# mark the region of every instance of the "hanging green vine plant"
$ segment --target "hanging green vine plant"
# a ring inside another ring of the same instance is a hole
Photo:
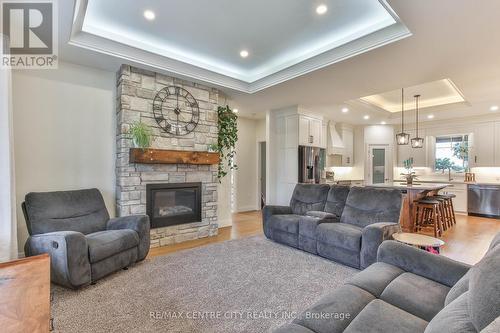
[[[224,107],[220,106],[218,108],[218,139],[217,146],[212,148],[219,153],[220,159],[218,167],[218,177],[219,181],[228,174],[229,171],[237,169],[237,166],[234,162],[234,158],[236,153],[235,150],[236,143],[238,139],[237,120],[237,115],[232,111],[228,105]]]

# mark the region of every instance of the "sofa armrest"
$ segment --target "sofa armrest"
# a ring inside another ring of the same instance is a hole
[[[386,240],[392,239],[392,234],[399,232],[401,229],[399,223],[383,222],[376,223],[366,226],[362,231],[362,244],[361,249],[360,262],[361,268],[365,268],[377,261],[377,251],[382,242]]]
[[[262,211],[262,216],[263,228],[265,236],[270,239],[273,239],[272,235],[272,231],[269,225],[270,218],[274,215],[278,215],[291,214],[293,213],[291,207],[287,206],[281,206],[265,205]]]
[[[309,211],[304,215],[308,216],[318,218],[322,220],[327,220],[333,222],[339,222],[340,218],[334,214],[326,212],[320,211]]]
[[[136,231],[139,237],[138,256],[138,261],[145,259],[149,251],[150,245],[150,223],[148,215],[133,215],[129,216],[114,218],[109,220],[106,225],[107,230],[111,230],[130,229]]]
[[[30,236],[27,241],[25,247],[26,256],[38,255],[44,253],[48,253],[51,259],[51,281],[57,284],[71,288],[77,288],[91,282],[91,272],[90,263],[88,255],[88,246],[86,238],[83,233],[72,231],[60,231]]]
[[[385,241],[379,248],[377,257],[377,261],[382,262],[396,266],[404,270],[427,278],[451,287],[471,268],[471,266],[448,258],[443,256],[430,253],[396,241]]]
[[[269,217],[273,215],[292,214],[292,210],[291,207],[287,206],[267,205],[263,207],[263,216]]]

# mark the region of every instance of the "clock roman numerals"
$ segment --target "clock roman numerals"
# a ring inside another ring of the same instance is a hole
[[[196,128],[199,121],[199,105],[195,98],[184,88],[177,86],[169,86],[158,91],[153,101],[153,114],[156,121],[160,128],[167,133],[172,135],[179,136],[185,135],[191,132]]]

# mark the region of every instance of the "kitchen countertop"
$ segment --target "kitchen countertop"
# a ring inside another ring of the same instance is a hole
[[[432,180],[426,180],[416,179],[415,182],[418,183],[440,183],[451,184],[455,184],[470,185],[468,184],[475,185],[500,185],[500,182],[483,182],[479,181],[473,182],[466,182],[462,180],[453,180],[451,181],[438,179]],[[404,182],[404,179],[400,181]]]
[[[367,186],[374,187],[391,188],[411,190],[429,191],[433,191],[442,189],[447,187],[451,184],[443,183],[418,183],[410,185],[398,182],[394,182],[390,183],[378,184],[370,185]]]

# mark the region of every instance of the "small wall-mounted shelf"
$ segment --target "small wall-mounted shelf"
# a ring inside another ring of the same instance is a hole
[[[191,151],[168,150],[156,149],[152,149],[130,148],[130,163],[157,164],[183,164],[206,165],[219,164],[219,154],[211,152]]]

